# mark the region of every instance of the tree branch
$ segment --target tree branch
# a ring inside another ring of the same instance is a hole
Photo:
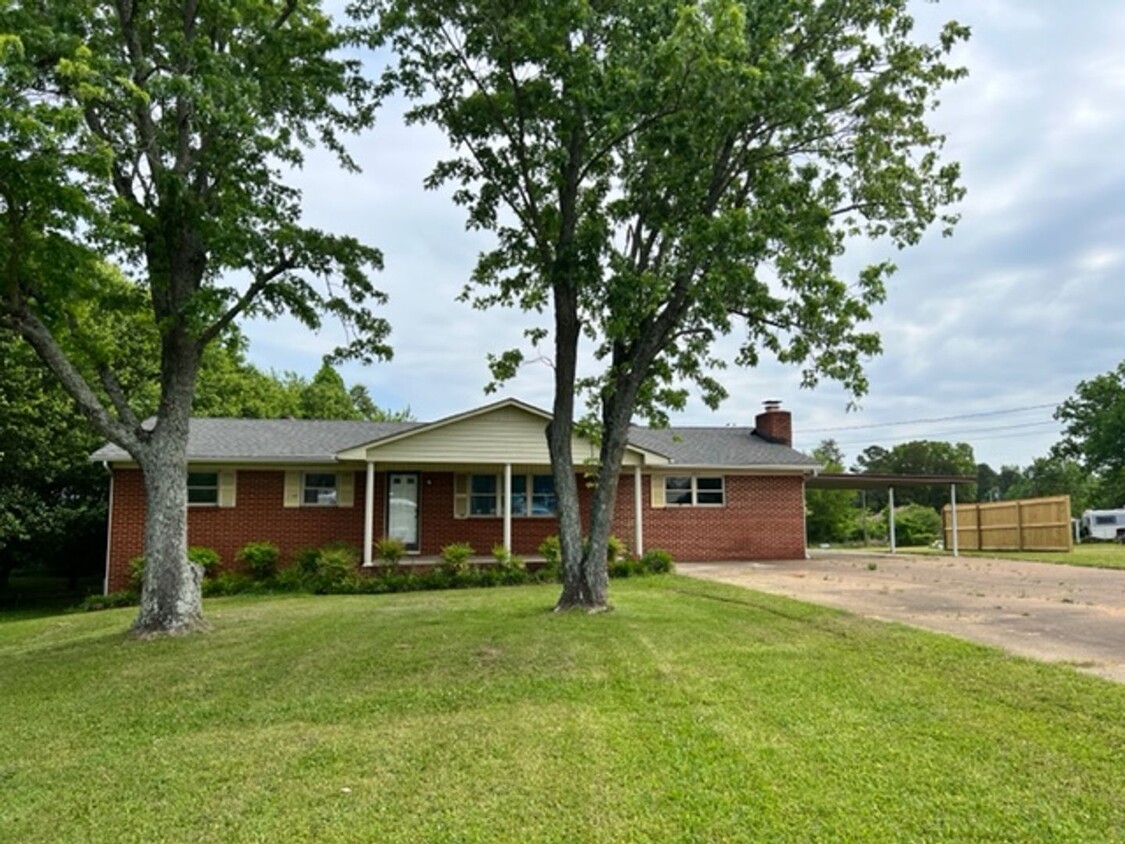
[[[138,433],[138,427],[114,418],[91,388],[84,377],[67,357],[49,330],[25,303],[20,303],[14,312],[10,313],[7,322],[33,347],[40,358],[53,372],[77,404],[80,411],[92,424],[100,434],[122,446],[134,456],[144,447]]]
[[[232,306],[207,328],[200,335],[196,341],[197,350],[202,350],[204,346],[216,337],[236,319],[272,281],[281,275],[297,267],[296,262],[284,256],[281,261],[267,272],[257,275],[254,280]]]

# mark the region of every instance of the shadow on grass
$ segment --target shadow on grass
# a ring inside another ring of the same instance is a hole
[[[72,584],[67,578],[38,575],[24,576],[13,573],[6,589],[0,592],[0,623],[62,614],[72,610],[87,596],[102,593],[101,577],[82,578]]]

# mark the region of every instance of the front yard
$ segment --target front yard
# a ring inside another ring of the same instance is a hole
[[[1109,841],[1125,837],[1125,687],[948,638],[740,589],[669,576],[613,583],[616,612],[598,616],[549,614],[556,586],[378,596],[227,598],[207,602],[213,634],[144,644],[122,636],[134,610],[36,618],[0,625],[0,839],[13,841],[744,842],[873,841]]]

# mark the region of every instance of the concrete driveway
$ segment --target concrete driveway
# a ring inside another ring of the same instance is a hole
[[[800,561],[677,564],[678,573],[724,582],[838,608],[869,617],[900,622],[953,635],[1045,661],[1061,662],[1119,682],[1125,682],[1125,571],[984,558],[916,557],[814,551],[813,559]]]

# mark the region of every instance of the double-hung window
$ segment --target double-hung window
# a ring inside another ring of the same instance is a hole
[[[664,505],[669,506],[721,506],[725,504],[725,495],[724,480],[722,476],[706,476],[665,476],[663,480],[664,490]]]
[[[219,472],[189,472],[187,478],[187,485],[188,503],[198,505],[217,505],[219,501]]]
[[[469,515],[474,516],[496,516],[500,511],[498,476],[494,475],[471,475],[469,487]]]
[[[303,476],[302,496],[301,500],[304,505],[335,506],[338,502],[337,475],[333,473],[307,472]]]
[[[512,476],[512,517],[539,516],[557,516],[557,498],[555,494],[553,476],[549,474],[528,475],[521,474]]]

